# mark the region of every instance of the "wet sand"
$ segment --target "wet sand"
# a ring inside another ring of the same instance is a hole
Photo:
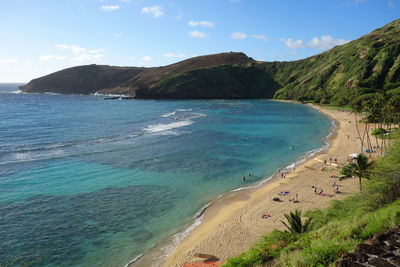
[[[336,131],[328,140],[330,148],[311,157],[303,163],[297,165],[295,171],[291,170],[283,180],[280,175],[276,175],[272,180],[257,188],[231,193],[213,203],[205,212],[201,224],[190,233],[180,244],[163,265],[168,266],[182,266],[184,262],[194,261],[194,253],[212,254],[220,259],[225,260],[247,250],[263,235],[275,229],[285,229],[280,220],[284,220],[284,214],[297,208],[303,211],[311,209],[327,207],[331,201],[335,199],[340,200],[359,191],[358,179],[349,179],[341,181],[337,178],[333,178],[329,176],[340,176],[337,167],[329,164],[331,157],[333,164],[336,157],[338,165],[345,164],[349,154],[360,152],[360,144],[354,122],[354,117],[351,113],[314,106],[314,107],[330,117],[335,122]],[[338,184],[341,194],[334,194],[332,185],[334,181]],[[321,187],[326,195],[322,196],[314,193],[313,185],[318,188],[318,193]],[[283,191],[289,191],[289,195],[283,196],[277,195]],[[299,203],[294,203],[289,200],[295,198],[297,193]],[[264,213],[268,213],[272,216],[266,219],[261,218]],[[270,199],[278,196],[283,202],[277,202]],[[328,164],[323,164],[325,159]]]

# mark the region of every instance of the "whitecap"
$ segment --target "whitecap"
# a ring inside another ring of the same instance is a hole
[[[46,159],[55,158],[59,157],[64,154],[64,150],[60,149],[54,149],[56,150],[52,150],[43,152],[34,152],[14,153],[11,157],[15,160],[8,163],[15,162],[20,162],[36,160],[41,159]]]
[[[196,113],[192,112],[194,113],[189,113],[189,114],[186,118],[190,119],[194,119],[202,117],[206,117],[208,115],[201,113]]]
[[[185,120],[185,121],[174,122],[167,124],[161,124],[151,125],[147,126],[144,130],[147,132],[152,133],[156,133],[165,131],[169,130],[186,126],[191,125],[193,122],[189,120]]]
[[[176,111],[172,111],[174,112],[167,113],[160,116],[161,117],[168,117],[176,114]]]

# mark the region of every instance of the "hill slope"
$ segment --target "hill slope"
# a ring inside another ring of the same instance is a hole
[[[399,91],[400,87],[400,20],[397,20],[358,39],[341,46],[337,46],[326,52],[303,60],[292,62],[281,62],[265,63],[264,68],[283,87],[275,93],[275,98],[286,99],[295,99],[296,97],[303,96],[311,100],[324,101],[324,100],[342,104],[347,102],[356,96],[376,92],[377,90],[394,91]]]
[[[138,74],[144,70],[144,68],[126,67],[117,67],[98,65],[94,65],[81,66],[69,68],[32,80],[26,85],[20,87],[20,90],[27,92],[35,92],[39,93],[48,92],[67,94],[88,94],[97,92],[99,90],[106,88],[114,87],[124,82],[131,77]]]
[[[358,39],[341,46],[337,46],[325,52],[302,60],[290,62],[257,62],[242,53],[224,53],[191,58],[168,66],[153,68],[118,67],[90,65],[66,69],[31,81],[26,86],[20,87],[23,92],[40,92],[79,93],[84,94],[98,92],[130,95],[139,98],[174,98],[178,99],[199,98],[264,98],[295,99],[300,97],[318,102],[332,102],[338,104],[346,104],[357,96],[373,93],[379,90],[400,93],[400,20],[397,20]]]

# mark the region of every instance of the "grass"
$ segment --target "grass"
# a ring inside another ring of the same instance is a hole
[[[376,161],[371,170],[371,179],[366,185],[367,193],[355,195],[340,201],[334,200],[328,208],[323,210],[313,210],[306,212],[305,216],[312,218],[313,223],[309,231],[300,235],[296,235],[275,230],[260,239],[250,250],[243,253],[234,258],[230,258],[224,266],[261,266],[272,260],[276,266],[334,266],[334,262],[344,254],[353,251],[356,246],[371,237],[375,233],[394,227],[400,223],[400,145],[398,141],[389,149],[386,156]]]

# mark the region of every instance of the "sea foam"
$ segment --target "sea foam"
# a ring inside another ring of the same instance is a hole
[[[190,125],[194,122],[189,120],[183,120],[185,121],[174,122],[166,124],[161,124],[151,125],[147,126],[144,130],[149,133],[156,133],[165,131],[169,130],[186,126]]]

